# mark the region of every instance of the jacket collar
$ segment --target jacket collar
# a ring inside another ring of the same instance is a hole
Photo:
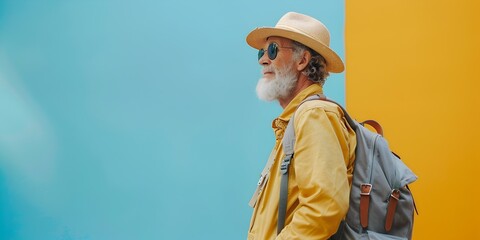
[[[315,94],[323,94],[323,90],[321,86],[318,84],[313,84],[303,90],[294,97],[291,102],[287,105],[283,111],[272,123],[272,127],[274,130],[277,137],[278,139],[279,130],[283,131],[288,123],[288,122],[296,110],[300,103],[308,97]]]

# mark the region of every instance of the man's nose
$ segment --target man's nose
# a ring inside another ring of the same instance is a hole
[[[260,65],[265,66],[270,64],[271,62],[272,61],[268,58],[268,54],[265,52],[262,56],[258,61]]]

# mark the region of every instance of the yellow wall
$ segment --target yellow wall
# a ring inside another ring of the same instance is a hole
[[[347,106],[353,116],[360,120],[370,118],[378,119],[384,127],[386,137],[394,151],[398,153],[419,177],[418,181],[411,185],[420,215],[415,218],[414,239],[480,239],[480,185],[479,181],[480,141],[480,96],[476,93],[480,85],[480,0],[346,0],[346,24]]]

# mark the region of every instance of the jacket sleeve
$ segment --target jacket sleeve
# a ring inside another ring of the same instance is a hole
[[[287,221],[285,227],[276,239],[327,239],[336,232],[340,222],[348,211],[349,191],[350,191],[347,176],[347,171],[341,146],[341,141],[346,141],[342,133],[340,119],[335,112],[327,112],[321,107],[305,109],[296,113],[294,122],[296,138],[294,156],[290,170],[294,172],[298,188],[298,204],[290,222]],[[293,211],[292,208],[286,211]]]

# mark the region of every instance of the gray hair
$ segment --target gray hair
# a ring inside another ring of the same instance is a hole
[[[326,61],[323,56],[318,53],[310,48],[296,41],[292,41],[293,45],[294,57],[295,59],[299,59],[304,51],[308,51],[311,53],[312,57],[309,62],[306,68],[302,72],[302,74],[306,75],[312,82],[317,83],[323,86],[326,80],[329,75],[328,71],[326,69]]]

